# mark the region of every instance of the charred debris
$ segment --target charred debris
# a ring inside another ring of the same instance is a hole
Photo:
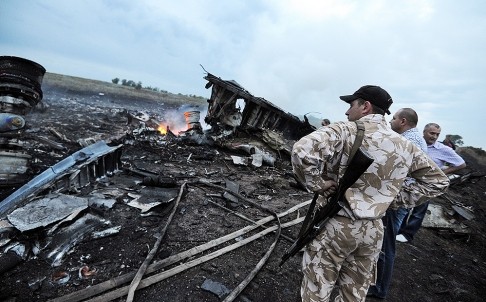
[[[39,130],[33,121],[29,126],[28,115],[34,111],[52,110],[43,103],[42,81],[46,70],[39,64],[22,58],[2,56],[0,60],[0,216],[0,274],[7,274],[22,264],[41,260],[51,268],[21,281],[33,297],[40,288],[50,288],[52,301],[79,301],[95,296],[102,302],[125,296],[131,301],[137,288],[145,287],[217,257],[268,234],[273,234],[274,240],[251,273],[233,291],[208,278],[200,287],[230,301],[240,294],[269,258],[279,238],[292,241],[288,235],[282,234],[282,229],[300,223],[302,218],[290,219],[291,214],[306,206],[308,201],[294,205],[272,199],[280,188],[285,188],[290,196],[307,196],[292,178],[288,157],[294,141],[313,131],[315,127],[260,97],[255,97],[236,82],[224,80],[209,73],[204,78],[212,92],[206,108],[193,108],[182,113],[186,129],[176,129],[168,118],[152,115],[141,110],[110,109],[109,125],[97,124],[95,131],[72,131],[77,128],[62,123]],[[242,219],[248,226],[219,237],[211,230],[199,231],[204,242],[173,254],[162,260],[153,261],[176,211],[184,213],[185,207],[179,208],[179,203],[191,194],[191,187],[205,188],[205,202]],[[66,259],[81,243],[122,235],[126,213],[115,207],[136,211],[140,224],[135,227],[136,232],[153,235],[157,238],[137,271],[126,269],[110,277],[102,261],[91,265],[89,260],[65,264]],[[423,223],[429,227],[450,228],[462,234],[471,232],[462,222],[475,218],[472,209],[451,201],[448,206],[439,204],[432,207],[433,218]],[[265,175],[252,191],[241,188],[240,173],[255,173]],[[258,210],[260,219],[250,218],[239,212],[241,208]],[[147,230],[152,218],[163,219],[164,223]],[[456,182],[466,182],[471,174],[459,176]],[[76,285],[78,290],[66,290],[68,284]],[[87,280],[90,286],[83,289],[78,286]],[[147,275],[151,275],[151,283],[141,281]],[[238,243],[227,244],[236,238]],[[207,112],[203,119],[200,111]],[[107,286],[111,282],[119,286]],[[72,129],[67,132],[63,125]]]

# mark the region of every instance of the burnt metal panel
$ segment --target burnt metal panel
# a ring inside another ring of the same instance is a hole
[[[77,190],[104,176],[110,176],[121,167],[121,150],[122,145],[112,147],[107,145],[104,141],[100,141],[74,153],[58,163],[52,166],[34,178],[14,192],[0,203],[0,218],[3,218],[17,207],[22,205],[41,191],[47,188],[51,188],[51,190],[64,191]]]

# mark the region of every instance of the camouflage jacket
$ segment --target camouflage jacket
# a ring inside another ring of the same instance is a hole
[[[382,217],[392,202],[395,209],[399,206],[408,208],[413,207],[443,193],[449,185],[449,180],[439,167],[421,150],[414,144],[390,128],[383,115],[373,114],[365,116],[360,119],[365,125],[365,133],[362,145],[374,159],[373,163],[354,185],[347,190],[345,194],[349,206],[346,210],[346,216],[359,219],[376,219]],[[324,179],[331,179],[337,182],[344,174],[350,151],[356,136],[357,128],[355,122],[338,122],[321,128],[302,138],[294,144],[292,154],[292,163],[294,172],[298,180],[307,187],[309,191],[318,191],[322,189]],[[403,182],[407,176],[414,178],[414,182]],[[324,198],[319,198],[320,205],[326,202]]]

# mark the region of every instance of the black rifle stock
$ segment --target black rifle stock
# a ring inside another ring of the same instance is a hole
[[[328,203],[323,207],[319,209],[314,213],[309,213],[314,216],[308,225],[303,224],[298,237],[291,247],[287,251],[283,256],[279,266],[282,266],[284,262],[294,255],[317,236],[329,219],[336,215],[342,208],[341,202],[345,200],[344,195],[347,189],[352,186],[367,169],[374,160],[367,154],[367,152],[359,148],[351,160],[343,176],[339,181],[338,187],[336,193],[329,197]],[[314,198],[317,198],[317,192],[316,194]],[[313,209],[308,210],[313,211]]]

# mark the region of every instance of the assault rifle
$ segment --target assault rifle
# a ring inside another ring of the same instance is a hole
[[[314,198],[308,211],[298,236],[296,240],[283,256],[279,266],[282,266],[284,262],[293,256],[316,237],[321,231],[330,218],[336,215],[342,208],[342,204],[345,200],[344,194],[348,188],[352,186],[371,164],[373,160],[366,151],[359,148],[349,162],[348,166],[343,176],[339,181],[336,193],[329,197],[327,204],[323,207],[315,211],[313,209],[319,193],[315,193]]]

